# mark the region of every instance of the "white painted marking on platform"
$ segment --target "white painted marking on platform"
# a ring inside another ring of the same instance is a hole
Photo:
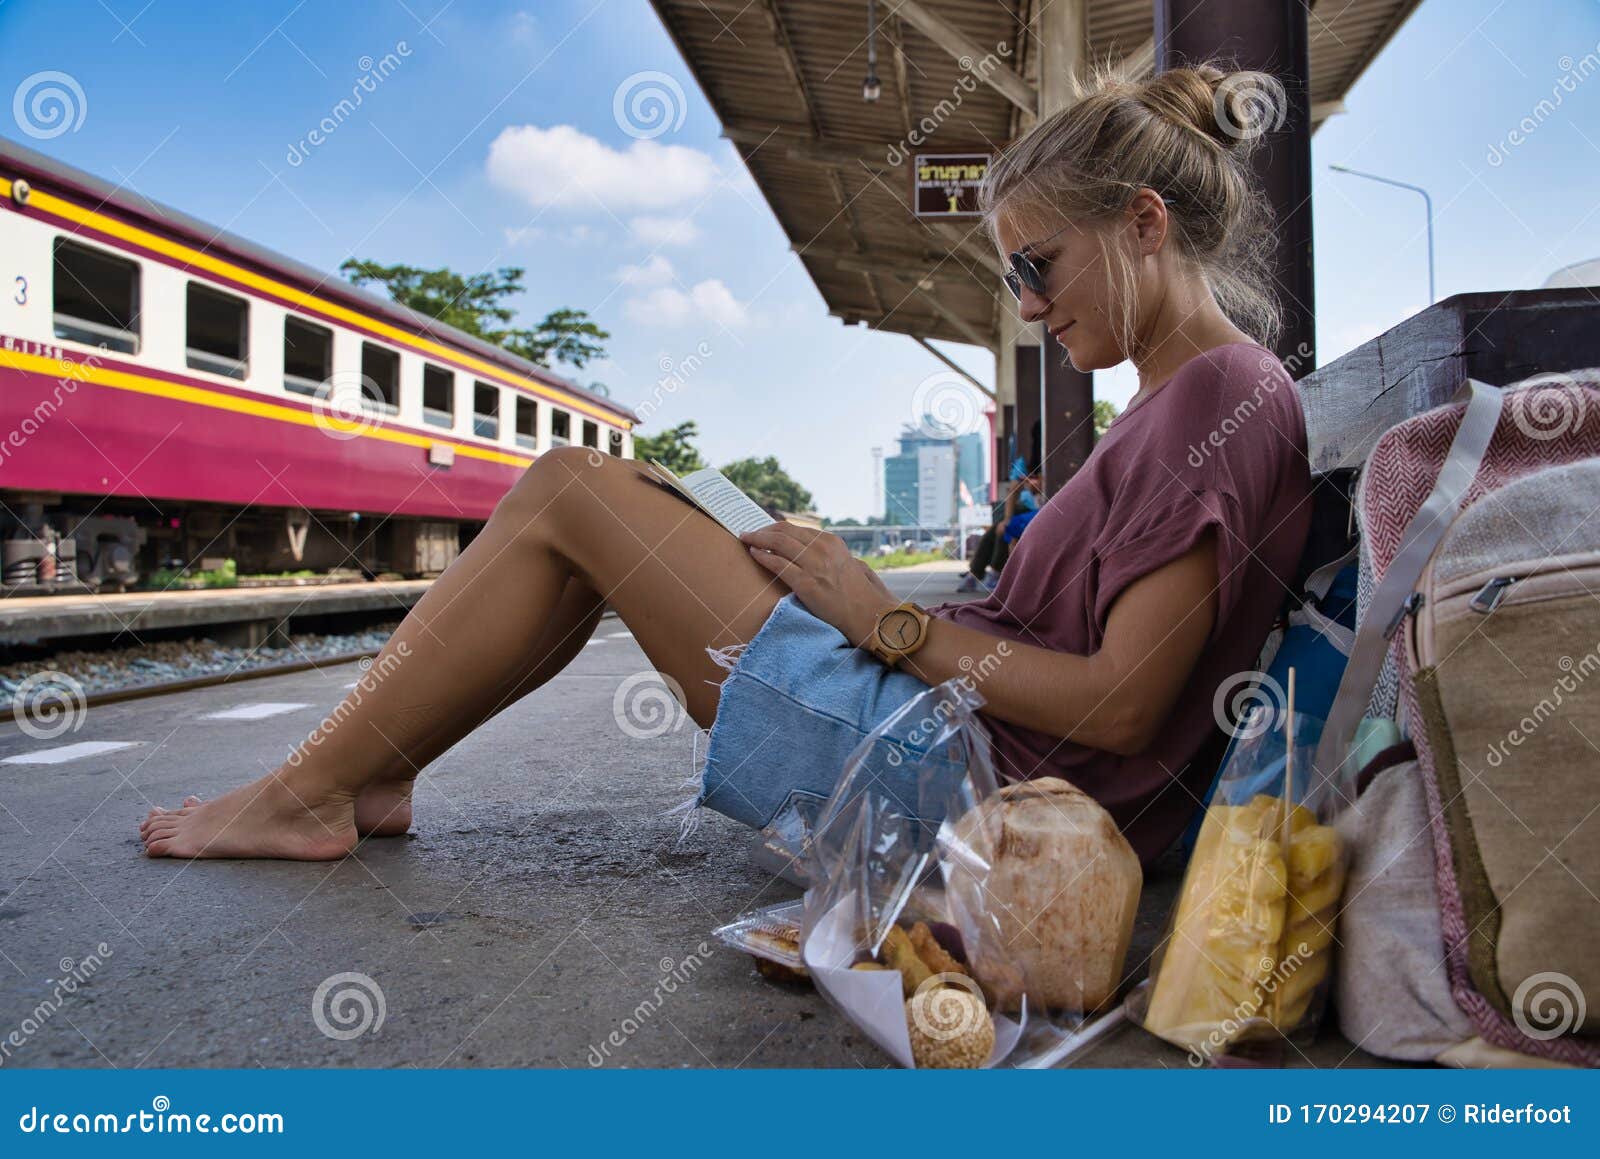
[[[631,631],[625,630],[620,631],[608,634],[607,639],[614,639],[633,638]]]
[[[5,757],[0,763],[13,764],[59,764],[130,747],[134,747],[143,742],[86,741]]]
[[[281,702],[259,702],[203,715],[201,719],[216,720],[257,720],[310,707],[307,703]]]
[[[359,686],[359,682],[352,682],[342,686],[346,689],[351,689],[355,688]]]
[[[601,638],[591,638],[585,642],[585,647],[603,644],[605,640]]]

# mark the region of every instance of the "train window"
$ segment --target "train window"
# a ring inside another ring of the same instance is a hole
[[[583,446],[598,449],[599,445],[599,428],[595,422],[584,420],[583,425]]]
[[[537,445],[536,427],[537,413],[537,405],[534,400],[518,395],[515,404],[515,441],[520,446],[531,449],[536,449]]]
[[[623,457],[623,436],[621,431],[612,429],[609,433],[609,445],[608,449],[610,454],[619,457]]]
[[[364,405],[392,414],[398,412],[400,359],[399,353],[365,341],[362,346],[361,374]]]
[[[563,410],[553,408],[551,416],[551,444],[556,447],[570,444],[570,413]]]
[[[430,364],[424,364],[423,375],[423,418],[426,423],[448,429],[454,426],[454,374],[446,369]]]
[[[477,436],[494,439],[498,437],[499,425],[499,409],[500,389],[496,386],[479,381],[474,383],[474,400],[473,431]]]
[[[187,327],[186,362],[188,367],[243,380],[248,376],[248,304],[245,299],[217,291],[196,282],[189,282],[187,289],[186,320]]]
[[[137,263],[57,237],[53,247],[53,320],[55,337],[124,353],[138,353],[140,341],[140,271]]]
[[[333,335],[330,329],[304,321],[292,316],[286,316],[284,331],[284,386],[287,391],[314,397],[323,392],[332,372]]]

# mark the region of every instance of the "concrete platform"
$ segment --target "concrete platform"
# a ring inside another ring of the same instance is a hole
[[[634,739],[618,728],[611,705],[621,681],[649,666],[620,623],[609,619],[566,674],[471,735],[431,767],[420,790],[415,835],[371,842],[339,864],[151,861],[141,857],[136,825],[151,805],[218,793],[275,765],[359,675],[355,665],[91,709],[78,731],[42,741],[0,725],[0,1045],[16,1029],[24,1041],[0,1058],[8,1066],[717,1066],[885,1066],[884,1057],[813,992],[764,982],[747,959],[712,942],[709,930],[742,912],[797,893],[749,864],[750,832],[712,813],[681,848],[675,822],[661,814],[683,799],[694,747],[692,725],[655,739]],[[383,993],[382,1027],[343,1041],[320,1031],[312,1007],[319,985],[347,972],[367,975]],[[1131,1027],[1116,1031],[1080,1061],[1090,1066],[1186,1066],[1185,1055]],[[1177,877],[1169,871],[1150,880],[1130,967],[1140,969],[1162,926]],[[5,764],[5,758],[94,741],[134,745],[56,764]],[[1329,1035],[1292,1065],[1371,1065],[1374,1061]],[[955,574],[891,576],[895,589],[932,603],[951,591]],[[98,953],[91,980],[40,1017],[39,1009],[65,971],[83,972]],[[208,719],[228,709],[247,710],[244,718]]]
[[[28,644],[68,637],[126,632],[132,634],[159,629],[279,621],[287,618],[364,611],[392,611],[399,618],[420,599],[432,580],[414,580],[303,586],[61,596],[14,597],[0,601],[0,645]]]

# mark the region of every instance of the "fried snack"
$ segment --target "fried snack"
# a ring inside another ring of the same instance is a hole
[[[951,973],[970,976],[965,966],[946,951],[937,940],[926,922],[919,921],[912,925],[909,932],[909,939],[917,954],[932,973],[937,974]]]
[[[889,969],[882,964],[872,960],[868,960],[853,964],[850,969],[861,971],[885,971]]]
[[[811,985],[810,973],[803,967],[794,967],[765,958],[751,955],[758,973],[769,981],[793,985]]]
[[[975,994],[961,987],[936,984],[914,994],[906,1003],[907,1026],[914,1062],[918,1068],[980,1068],[987,1061],[994,1048],[995,1030],[992,1019],[982,1000]]]
[[[1289,813],[1287,851],[1282,841],[1284,826],[1283,800],[1263,794],[1240,806],[1214,805],[1207,810],[1179,899],[1171,937],[1157,971],[1144,1021],[1147,1029],[1186,1048],[1245,1037],[1267,1028],[1292,1031],[1306,1015],[1330,964],[1327,953],[1344,876],[1338,834],[1301,805]]]
[[[881,959],[886,966],[901,973],[904,997],[910,998],[933,974],[920,956],[904,928],[897,925],[890,928],[881,946]]]

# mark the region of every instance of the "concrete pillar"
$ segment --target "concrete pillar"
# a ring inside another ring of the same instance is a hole
[[[1251,163],[1278,218],[1278,245],[1275,273],[1276,289],[1285,314],[1285,326],[1276,352],[1297,377],[1314,368],[1315,364],[1307,5],[1303,0],[1153,0],[1157,70],[1214,59],[1225,67],[1268,70],[1284,83],[1286,101],[1281,125],[1269,132]]]

